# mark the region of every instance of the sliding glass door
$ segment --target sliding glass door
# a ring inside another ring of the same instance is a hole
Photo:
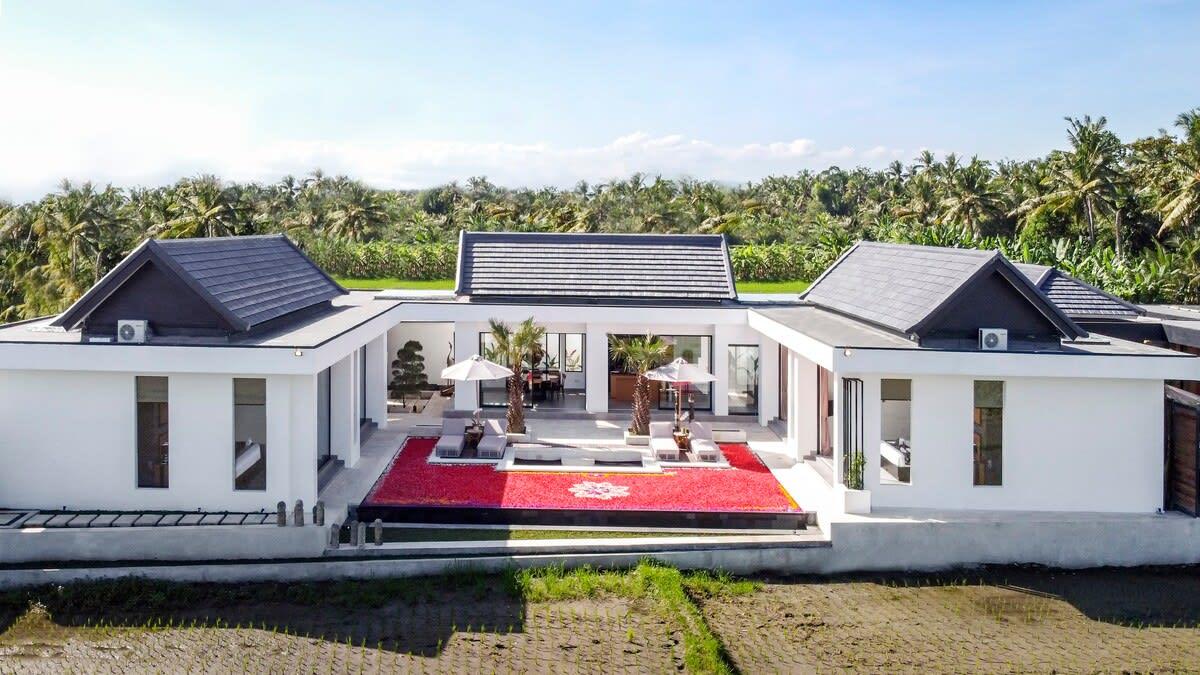
[[[758,376],[760,359],[759,358],[759,345],[729,345],[728,350],[728,413],[732,415],[753,415],[758,413]]]

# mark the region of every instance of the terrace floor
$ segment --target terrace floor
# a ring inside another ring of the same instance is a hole
[[[430,464],[428,460],[443,413],[436,404],[420,415],[402,414],[393,416],[387,429],[377,431],[362,445],[360,462],[353,468],[343,468],[321,492],[330,522],[344,522],[349,508],[374,505],[421,508],[560,509],[642,512],[784,514],[792,517],[807,512],[806,501],[798,497],[780,472],[782,443],[773,432],[751,421],[720,425],[726,428],[735,426],[747,432],[746,444],[722,444],[731,468],[692,467],[663,467],[662,473],[632,474],[611,471],[497,472],[492,465],[458,465]],[[586,447],[623,447],[622,420],[537,418],[529,422],[536,441],[556,445]]]
[[[673,467],[654,474],[606,472],[602,469],[581,472],[497,471],[492,464],[431,464],[428,459],[437,438],[409,437],[364,501],[364,506],[417,507],[455,507],[716,512],[760,512],[779,513],[800,512],[799,506],[746,444],[721,444],[730,468]]]

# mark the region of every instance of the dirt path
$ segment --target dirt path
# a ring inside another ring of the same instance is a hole
[[[741,597],[716,598],[704,603],[703,612],[742,672],[817,672],[852,669],[880,672],[1107,672],[1111,671],[1200,672],[1200,580],[1193,571],[1171,573],[1120,571],[1065,573],[1007,571],[1002,577],[935,580],[910,578],[875,581],[788,580],[767,582],[759,593]]]
[[[463,673],[670,672],[679,668],[678,638],[658,615],[640,603],[613,599],[532,604],[527,607],[487,601],[477,602],[455,614],[446,605],[389,605],[367,612],[343,612],[284,605],[220,609],[220,620],[199,610],[169,617],[170,627],[140,625],[118,626],[61,626],[38,608],[24,615],[0,637],[0,672],[253,672],[320,673],[398,672]]]

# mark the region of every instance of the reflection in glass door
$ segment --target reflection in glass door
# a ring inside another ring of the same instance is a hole
[[[669,360],[682,358],[689,363],[699,365],[708,372],[712,373],[711,336],[691,336],[681,335],[679,336],[660,336],[669,346]],[[690,408],[703,411],[712,411],[711,383],[692,384],[664,386],[659,390],[659,409],[674,410],[677,387],[684,397],[682,408],[686,411]]]
[[[728,350],[728,413],[732,415],[752,415],[758,413],[758,397],[759,345],[729,345]]]

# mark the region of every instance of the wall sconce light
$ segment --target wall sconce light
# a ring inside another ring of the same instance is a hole
[[[303,355],[303,351],[298,347],[296,347],[293,352],[295,357],[300,357]]]
[[[852,349],[847,347],[843,350],[844,356],[848,357],[852,356],[853,352],[853,350]]]

